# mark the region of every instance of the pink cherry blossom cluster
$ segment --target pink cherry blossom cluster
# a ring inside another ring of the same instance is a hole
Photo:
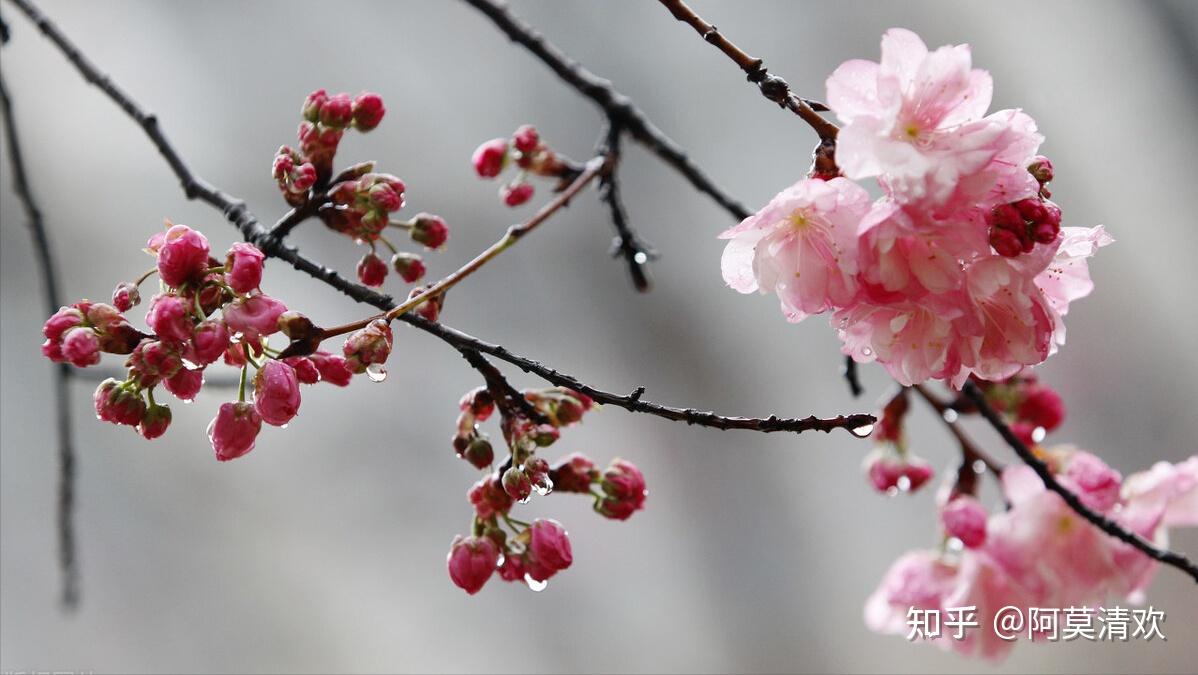
[[[900,384],[909,385],[937,377],[959,388],[970,375],[998,381],[1045,360],[1065,339],[1063,319],[1071,302],[1092,291],[1086,259],[1113,240],[1101,228],[1061,227],[1060,209],[1047,199],[1053,166],[1037,153],[1042,140],[1031,117],[1017,109],[986,114],[993,88],[988,72],[972,68],[969,46],[945,46],[931,52],[913,32],[893,28],[883,36],[881,63],[853,59],[840,66],[827,80],[827,103],[844,123],[837,139],[836,158],[844,177],[806,177],[777,195],[762,209],[720,236],[728,241],[721,264],[725,282],[739,292],[775,292],[789,322],[829,311],[845,352],[858,362],[879,361]],[[884,195],[875,201],[856,180],[876,177]]]
[[[433,250],[441,248],[448,239],[449,229],[443,218],[422,212],[409,221],[395,219],[393,215],[405,206],[405,183],[394,175],[374,172],[375,162],[362,162],[333,175],[333,161],[345,129],[352,127],[364,132],[377,127],[386,111],[378,94],[366,92],[353,99],[344,93],[332,95],[321,89],[309,94],[301,109],[304,119],[299,128],[299,151],[283,145],[275,155],[272,171],[285,200],[296,209],[316,206],[316,213],[330,229],[370,246],[370,250],[359,262],[356,269],[359,281],[370,287],[380,287],[392,268],[405,283],[415,283],[425,276],[426,266],[420,254],[400,250],[384,235],[388,227],[406,230],[413,241]],[[391,251],[390,265],[377,254],[376,247],[380,241]]]
[[[1058,494],[1048,491],[1030,466],[1020,465],[1003,470],[1001,481],[1007,509],[990,515],[976,497],[944,489],[938,499],[944,545],[938,550],[914,550],[895,561],[865,606],[865,621],[872,630],[883,633],[907,635],[909,609],[944,611],[951,607],[975,606],[978,626],[992,626],[995,615],[1003,606],[1068,608],[1101,606],[1112,595],[1139,603],[1158,565],[1135,548],[1107,535],[1072,510]],[[1064,445],[1041,452],[1056,476],[1088,506],[1134,533],[1159,544],[1167,541],[1169,527],[1198,526],[1198,455],[1177,464],[1163,462],[1125,479],[1094,454]],[[1015,644],[991,630],[976,630],[960,641],[947,636],[933,639],[941,647],[984,658],[1001,659]]]
[[[616,458],[602,474],[588,457],[576,452],[552,466],[536,452],[558,441],[561,429],[578,423],[594,405],[590,397],[565,387],[524,391],[521,395],[541,421],[531,420],[527,410],[511,401],[497,402],[489,388],[478,388],[463,396],[453,446],[458,456],[487,473],[466,494],[474,512],[471,537],[455,537],[446,561],[451,581],[471,595],[478,592],[496,571],[504,581],[522,581],[535,590],[542,590],[548,579],[572,564],[572,548],[565,528],[553,519],[538,519],[526,524],[509,515],[515,504],[528,502],[534,492],[543,497],[553,492],[587,494],[594,499],[594,511],[610,519],[625,520],[643,507],[647,493],[643,474],[633,463]],[[478,427],[499,410],[501,430],[510,452],[509,460],[493,470],[494,452],[487,434]]]
[[[515,207],[524,204],[534,195],[535,187],[527,180],[530,175],[555,178],[562,178],[572,171],[570,164],[552,150],[540,137],[536,129],[530,125],[523,125],[514,132],[510,139],[497,138],[484,142],[473,152],[472,163],[475,171],[480,178],[493,179],[499,177],[511,162],[518,168],[515,177],[500,188],[499,197],[506,206]]]
[[[392,335],[385,321],[376,321],[347,337],[341,355],[318,350],[307,356],[286,357],[268,344],[268,338],[278,332],[293,340],[311,337],[316,330],[310,320],[261,290],[265,255],[251,243],[234,243],[222,261],[211,256],[208,239],[196,229],[168,223],[166,229],[151,236],[145,250],[156,259],[156,266],[135,281],[121,283],[115,289],[111,305],[86,301],[62,308],[45,322],[43,353],[52,360],[84,367],[99,363],[100,352],[127,354],[125,380],[107,379],[95,390],[94,403],[98,420],[134,427],[144,438],[153,439],[163,435],[172,421],[170,407],[157,402],[154,395],[158,384],[180,401],[193,401],[203,387],[205,370],[218,361],[242,370],[239,401],[222,403],[207,432],[218,461],[232,460],[252,450],[263,423],[283,427],[297,415],[301,401],[300,385],[323,381],[346,387],[354,374],[381,368],[392,348]],[[157,272],[161,290],[150,299],[145,321],[151,333],[139,332],[123,315],[140,301],[140,285]],[[245,399],[249,383],[253,389],[252,403]]]

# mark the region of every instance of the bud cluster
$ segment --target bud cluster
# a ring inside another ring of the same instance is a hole
[[[496,138],[482,144],[473,152],[472,163],[475,171],[480,178],[489,179],[497,178],[509,164],[515,164],[518,170],[514,178],[499,189],[499,197],[508,207],[516,207],[528,201],[534,195],[534,186],[526,179],[531,175],[561,179],[570,176],[575,170],[571,163],[554,152],[540,137],[536,129],[529,124],[516,129],[510,139]]]
[[[514,505],[527,502],[534,492],[543,497],[553,492],[587,494],[594,499],[594,511],[610,519],[624,520],[643,507],[647,493],[643,474],[634,464],[618,458],[602,474],[588,457],[575,452],[553,465],[535,453],[559,439],[560,429],[577,423],[595,404],[587,395],[564,387],[522,391],[523,399],[539,418],[535,422],[520,401],[500,400],[485,386],[463,395],[453,447],[459,457],[488,472],[466,493],[474,512],[472,536],[455,538],[448,556],[448,570],[452,581],[471,594],[476,593],[496,571],[504,581],[525,581],[532,590],[543,590],[546,580],[572,563],[570,543],[564,528],[554,520],[538,519],[529,524],[510,517]],[[501,416],[500,425],[511,455],[507,461],[493,471],[494,451],[488,435],[478,427],[498,410]]]
[[[990,243],[996,252],[1005,257],[1015,257],[1032,251],[1036,244],[1053,244],[1061,230],[1061,209],[1047,198],[1050,194],[1046,185],[1053,177],[1052,163],[1045,157],[1037,156],[1027,169],[1041,185],[1039,195],[1009,203],[1001,204],[992,209],[987,217]]]
[[[345,387],[362,362],[381,363],[390,351],[390,332],[387,328],[385,348],[356,333],[347,340],[344,357],[319,350],[308,356],[279,359],[280,352],[267,345],[268,337],[281,332],[292,340],[312,338],[317,332],[311,321],[261,290],[265,255],[250,243],[234,243],[222,261],[212,256],[208,240],[200,231],[167,222],[166,229],[151,236],[144,250],[155,258],[156,265],[134,282],[123,282],[114,289],[112,305],[84,301],[62,308],[45,322],[43,354],[52,360],[84,367],[99,363],[101,352],[127,354],[125,379],[108,378],[96,389],[93,400],[98,420],[134,427],[147,440],[163,435],[171,423],[170,407],[157,402],[154,395],[159,385],[179,400],[192,401],[203,387],[205,369],[218,361],[243,370],[239,401],[222,404],[207,432],[218,460],[230,460],[251,451],[263,423],[283,427],[297,415],[301,400],[299,385],[325,381]],[[122,313],[141,303],[140,284],[155,272],[160,277],[160,292],[150,298],[145,320],[150,334],[134,328]],[[246,402],[246,385],[252,385],[253,402]]]
[[[366,92],[353,99],[343,93],[331,95],[321,88],[308,96],[301,109],[304,119],[299,128],[299,149],[282,146],[274,158],[272,173],[286,201],[297,209],[319,199],[316,213],[329,228],[370,247],[370,251],[358,262],[357,271],[359,282],[371,287],[380,287],[392,268],[405,283],[415,283],[425,276],[426,268],[420,254],[399,250],[384,234],[388,227],[406,230],[413,241],[431,250],[441,248],[448,239],[449,229],[440,216],[421,213],[409,221],[395,220],[393,214],[404,208],[406,186],[401,179],[391,174],[375,172],[375,162],[359,163],[333,175],[333,162],[342,134],[349,127],[368,132],[379,124],[385,112],[382,100],[377,94]],[[389,263],[377,254],[376,247],[380,241],[393,253]]]

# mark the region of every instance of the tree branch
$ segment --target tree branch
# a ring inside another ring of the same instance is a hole
[[[604,131],[601,135],[596,154],[606,155],[611,159],[609,169],[600,179],[599,198],[609,206],[612,222],[617,235],[613,239],[610,252],[613,257],[619,256],[624,258],[634,287],[640,292],[647,292],[650,288],[650,282],[645,265],[658,257],[657,252],[649,245],[640,239],[629,223],[627,211],[621,197],[619,181],[617,174],[621,157],[620,144],[622,132],[618,123],[609,120]]]
[[[1117,523],[1083,504],[1077,496],[1058,481],[1046,464],[1037,457],[1009,427],[998,412],[991,407],[979,387],[971,381],[967,381],[962,390],[964,394],[1022,460],[1034,470],[1048,489],[1060,496],[1070,508],[1092,524],[1110,536],[1129,544],[1154,560],[1181,570],[1198,582],[1198,566],[1180,553],[1157,547],[1139,535],[1125,529]]]
[[[74,528],[75,483],[76,465],[70,407],[68,381],[72,371],[67,363],[54,364],[54,386],[59,468],[56,524],[58,536],[58,555],[61,574],[61,603],[64,609],[73,610],[78,606],[80,594]],[[56,312],[62,304],[57,282],[58,270],[48,238],[42,213],[33,194],[26,170],[10,96],[2,75],[0,75],[0,105],[4,113],[6,142],[8,146],[14,189],[26,212],[28,226],[33,240],[36,262],[42,277],[44,304],[48,316]]]
[[[833,141],[840,129],[833,123],[822,117],[817,111],[828,111],[823,103],[802,98],[791,92],[789,85],[783,78],[768,73],[762,59],[750,56],[722,35],[717,28],[700,17],[681,0],[659,0],[676,19],[689,25],[706,41],[720,50],[745,72],[749,81],[757,85],[764,97],[799,116],[825,141]]]

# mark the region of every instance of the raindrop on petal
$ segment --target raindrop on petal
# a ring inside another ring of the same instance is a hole
[[[380,364],[370,364],[366,369],[365,373],[372,382],[382,382],[387,378],[387,369]]]
[[[531,590],[535,592],[542,592],[547,586],[547,581],[540,581],[533,579],[527,572],[524,577],[525,581],[529,588]]]

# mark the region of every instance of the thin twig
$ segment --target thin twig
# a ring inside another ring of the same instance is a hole
[[[951,404],[947,403],[931,392],[925,384],[919,384],[911,387],[936,411],[937,415],[957,440],[961,448],[962,462],[960,474],[968,470],[971,475],[977,474],[972,469],[976,461],[981,461],[993,475],[1000,476],[1005,467],[983,450],[967,435],[958,422],[950,417],[946,417],[946,412],[950,415],[956,412]]]
[[[640,292],[647,292],[651,286],[646,267],[648,262],[657,258],[658,254],[652,247],[641,240],[630,224],[627,212],[621,196],[619,179],[617,174],[621,157],[620,142],[622,131],[618,123],[609,121],[601,135],[596,154],[606,155],[611,159],[609,169],[600,179],[599,194],[601,201],[608,204],[613,225],[616,232],[610,252],[613,257],[622,257],[625,261],[634,287]]]
[[[696,190],[709,196],[739,221],[751,215],[747,208],[718,187],[689,158],[684,150],[652,123],[644,113],[625,95],[615,90],[611,82],[594,74],[564,53],[523,20],[513,14],[506,5],[495,0],[463,0],[484,14],[513,41],[523,46],[554,71],[558,77],[601,108],[609,119],[618,123],[635,139],[685,177]]]
[[[857,363],[850,354],[844,358],[844,364],[842,367],[842,373],[849,387],[851,395],[855,398],[859,397],[864,393],[864,389],[860,381],[859,376]]]
[[[54,386],[59,464],[57,509],[58,557],[62,577],[61,603],[65,610],[74,610],[78,605],[80,594],[76,541],[74,531],[75,480],[76,469],[68,383],[71,372],[67,364],[62,363],[54,365]],[[48,238],[42,213],[32,192],[25,166],[11,100],[2,75],[0,75],[0,99],[5,121],[5,132],[10,158],[14,189],[26,212],[28,225],[33,241],[37,265],[42,277],[44,304],[48,316],[56,312],[61,305],[61,298],[57,284],[58,269]]]
[[[748,80],[757,85],[765,98],[795,113],[814,129],[822,140],[832,140],[836,138],[839,128],[833,123],[822,117],[816,109],[826,111],[827,107],[821,103],[802,98],[794,94],[785,79],[769,73],[760,58],[752,57],[722,35],[717,28],[700,17],[681,0],[659,0],[675,18],[691,26],[704,40],[718,48],[746,73]]]
[[[472,367],[483,375],[487,387],[504,416],[519,415],[532,420],[539,424],[547,422],[547,418],[539,411],[524,397],[522,393],[514,388],[497,368],[492,364],[477,350],[469,348],[463,348],[459,351]]]
[[[962,390],[964,394],[1022,460],[1034,470],[1048,489],[1060,496],[1071,509],[1108,535],[1132,546],[1153,559],[1181,570],[1198,582],[1198,566],[1182,554],[1166,549],[1159,548],[1139,535],[1125,529],[1119,524],[1087,507],[1077,496],[1058,481],[1049,468],[1009,427],[998,412],[993,409],[978,386],[971,381],[967,381]]]

